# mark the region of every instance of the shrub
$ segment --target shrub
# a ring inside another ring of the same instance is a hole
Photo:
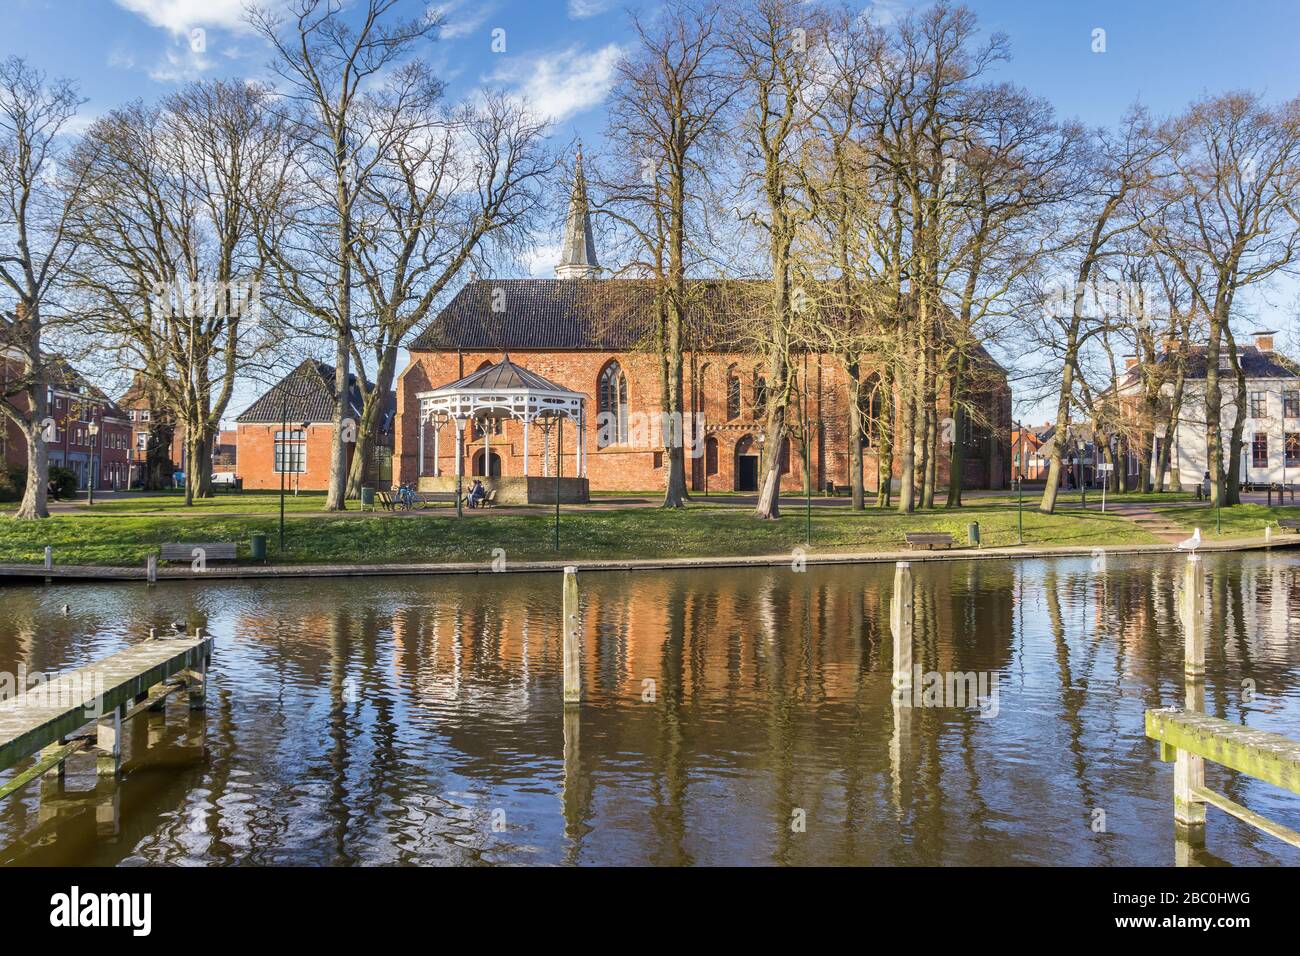
[[[77,481],[75,473],[69,469],[58,466],[50,466],[48,470],[52,497],[57,500],[71,498],[77,493]]]

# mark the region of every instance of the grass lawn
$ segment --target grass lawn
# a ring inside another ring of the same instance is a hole
[[[530,513],[478,514],[458,520],[449,508],[406,515],[349,513],[341,516],[289,516],[285,552],[278,553],[278,520],[272,506],[259,516],[222,512],[232,496],[184,513],[178,507],[155,504],[157,514],[124,513],[129,500],[31,523],[0,519],[0,562],[40,562],[45,544],[52,547],[56,563],[139,565],[164,542],[238,541],[245,556],[250,532],[266,532],[272,561],[290,563],[489,562],[494,548],[504,548],[508,560],[563,558],[661,558],[785,553],[804,544],[805,512],[787,507],[780,522],[757,521],[745,508],[698,505],[674,513],[653,508],[595,511],[566,510],[562,517],[560,551],[553,545],[553,514],[542,508]],[[1016,509],[1003,503],[980,503],[951,512],[940,510],[903,516],[892,511],[813,508],[811,552],[899,550],[906,531],[948,531],[960,547],[966,543],[968,522],[979,521],[985,547],[1016,544]],[[1046,516],[1026,507],[1024,513],[1025,544],[1095,546],[1159,541],[1120,516],[1090,511]],[[244,495],[245,511],[250,500],[267,496]]]
[[[1154,509],[1160,515],[1168,518],[1174,523],[1187,528],[1189,532],[1195,527],[1200,527],[1203,537],[1228,539],[1263,535],[1265,526],[1283,518],[1300,520],[1300,505],[1270,508],[1260,504],[1241,504],[1220,509],[1221,533],[1216,533],[1216,516],[1214,507]]]

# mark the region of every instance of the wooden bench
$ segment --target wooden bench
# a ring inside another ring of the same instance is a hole
[[[421,493],[417,492],[414,497],[417,505],[426,507],[433,504],[440,503],[454,504],[456,500],[456,493],[454,492],[439,492]]]
[[[237,556],[237,544],[233,542],[200,542],[198,543],[164,543],[160,549],[160,559],[168,561],[176,561],[191,562],[196,556],[193,551],[200,548],[205,560],[235,560]]]
[[[929,550],[939,547],[951,548],[953,541],[952,534],[943,532],[909,532],[904,534],[906,542],[911,550],[922,548]]]
[[[1282,518],[1277,521],[1277,523],[1280,528],[1292,530],[1300,530],[1300,519]]]

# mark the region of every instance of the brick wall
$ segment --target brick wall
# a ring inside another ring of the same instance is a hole
[[[280,424],[256,424],[240,423],[237,428],[235,473],[241,477],[244,489],[280,489],[282,476],[274,468],[274,434],[282,429]],[[330,423],[313,423],[306,429],[305,452],[305,470],[300,473],[285,473],[285,486],[289,489],[323,491],[328,489],[334,429]],[[290,422],[290,431],[302,430],[301,423]],[[353,445],[347,446],[349,466]]]
[[[663,488],[667,471],[657,438],[649,424],[661,411],[657,357],[646,353],[516,351],[511,358],[518,364],[562,386],[588,395],[587,464],[591,488],[597,491],[653,491]],[[717,353],[689,355],[685,372],[688,413],[703,414],[704,429],[698,455],[686,458],[687,486],[698,492],[740,490],[745,471],[757,467],[763,416],[755,404],[755,376],[761,376],[765,363],[750,356]],[[435,443],[433,426],[426,426],[420,443],[418,395],[472,373],[488,362],[500,361],[500,352],[416,352],[397,381],[397,423],[394,456],[394,479],[413,482],[418,475],[455,474],[455,430],[444,425]],[[841,487],[849,484],[848,381],[837,360],[829,356],[810,356],[795,363],[800,382],[809,382],[808,410],[813,432],[810,459],[813,487],[819,491],[830,481]],[[597,448],[596,393],[600,373],[611,360],[619,362],[628,380],[629,444]],[[524,475],[522,423],[503,421],[501,433],[488,436],[491,453],[499,457],[503,476]],[[986,456],[967,459],[963,484],[970,487],[997,487],[1010,461],[999,436]],[[784,455],[783,491],[796,494],[804,489],[803,447],[793,436]],[[989,403],[997,437],[1009,422],[1009,391],[1000,388]],[[534,425],[529,438],[529,474],[542,475],[543,437],[541,427]],[[466,441],[464,465],[466,475],[482,472],[483,437],[475,437]],[[573,426],[564,424],[563,474],[575,475],[577,443]],[[727,380],[732,369],[740,380],[740,413],[729,417]],[[875,450],[867,448],[864,454],[864,483],[867,488],[877,487]],[[939,462],[940,484],[947,482],[946,455]],[[803,421],[791,421],[797,430]]]

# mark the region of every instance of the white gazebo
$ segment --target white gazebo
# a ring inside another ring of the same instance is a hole
[[[512,362],[506,354],[498,363],[488,365],[457,381],[416,395],[420,405],[417,442],[420,487],[444,484],[436,479],[455,478],[458,491],[464,474],[465,448],[465,427],[467,422],[491,422],[513,419],[522,423],[522,476],[491,476],[491,428],[484,428],[484,467],[490,484],[520,503],[541,499],[542,489],[531,489],[530,480],[551,476],[552,430],[556,431],[556,479],[560,478],[561,440],[565,418],[577,426],[577,473],[569,478],[581,482],[565,496],[573,500],[587,500],[587,469],[585,395],[560,386]],[[449,422],[455,429],[455,475],[445,477],[441,472],[440,443],[442,430]],[[530,441],[534,423],[541,427],[543,443],[541,476],[530,475]],[[433,444],[433,475],[424,475],[425,450],[430,431]]]

